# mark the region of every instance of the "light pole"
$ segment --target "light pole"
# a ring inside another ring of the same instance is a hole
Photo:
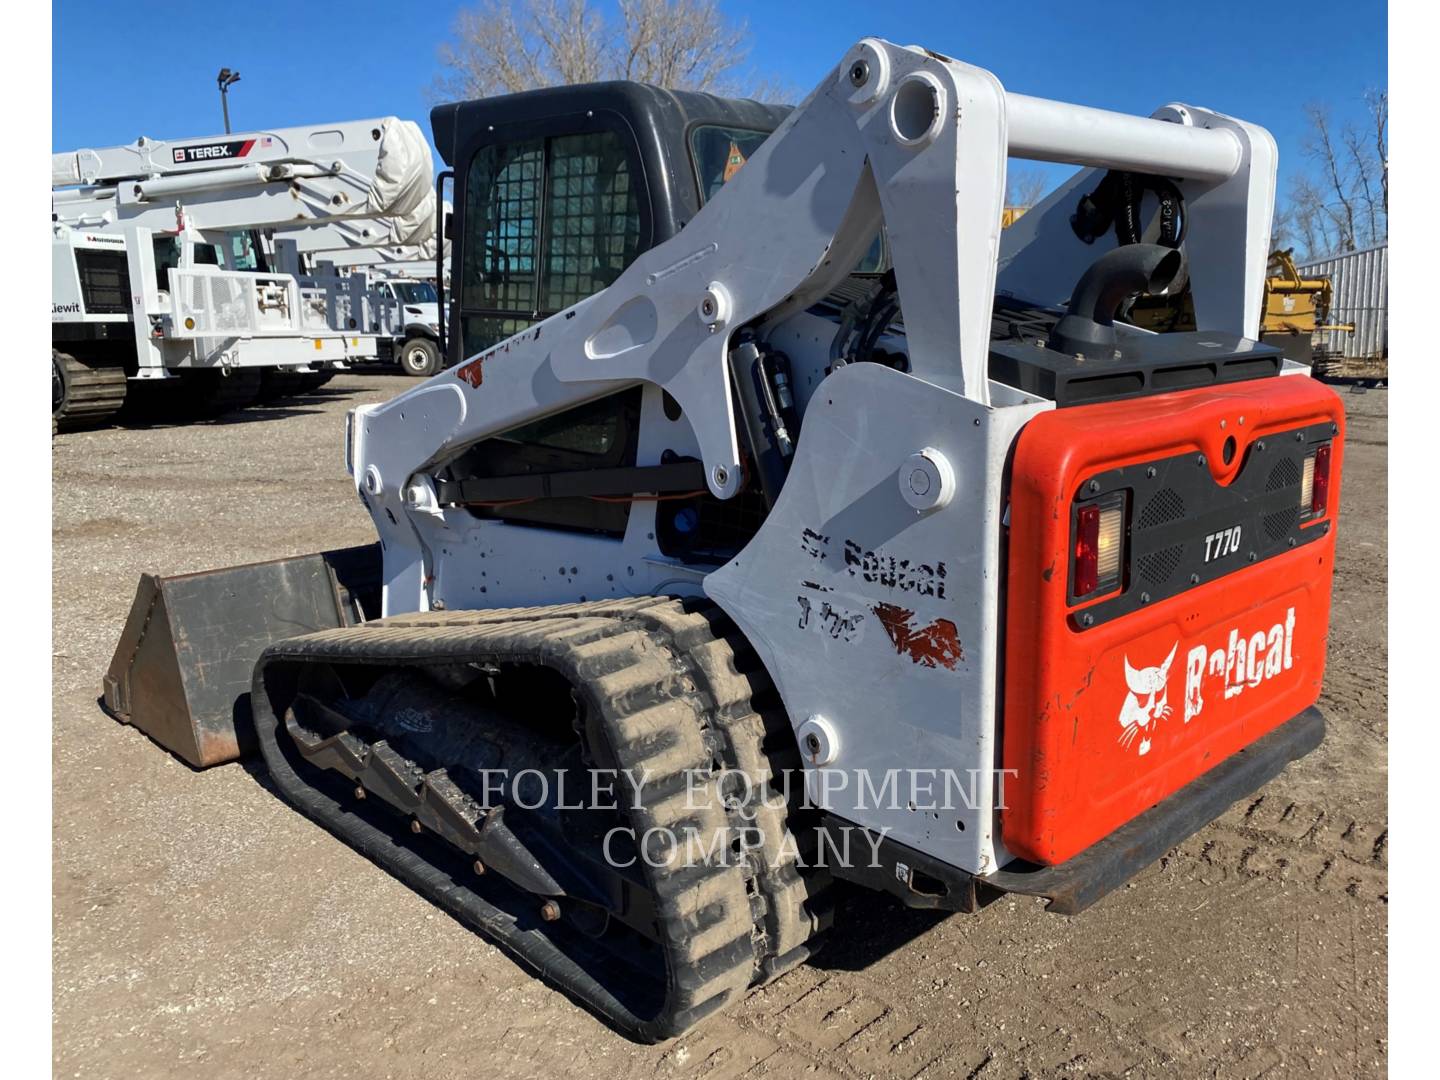
[[[228,67],[223,67],[216,76],[222,102],[222,111],[224,119],[224,129],[227,134],[231,132],[228,110],[228,88],[241,78],[239,71],[232,72]]]

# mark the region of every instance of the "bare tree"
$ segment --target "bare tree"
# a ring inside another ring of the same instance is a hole
[[[1047,192],[1050,185],[1043,170],[1031,168],[1009,169],[1007,175],[1006,206],[1029,208],[1037,204]]]
[[[1338,211],[1332,203],[1325,208],[1339,228],[1343,250],[1355,250],[1356,223],[1353,202],[1353,181],[1345,175],[1345,168],[1331,138],[1329,109],[1320,105],[1310,104],[1304,108],[1313,129],[1302,145],[1303,152],[1320,166],[1324,183],[1328,183],[1328,192],[1338,204]]]
[[[732,88],[731,72],[748,54],[746,25],[731,23],[723,16],[714,0],[620,0],[625,52],[621,77],[666,87],[727,92]]]
[[[435,81],[435,96],[447,99],[475,98],[548,86],[609,79],[630,79],[678,89],[699,90],[732,95],[744,92],[748,33],[745,24],[727,19],[715,0],[619,0],[619,22],[608,20],[591,0],[483,0],[473,8],[461,10],[454,22],[452,40],[439,46],[441,72]],[[755,92],[771,98],[776,88],[762,83]]]
[[[1382,213],[1388,216],[1388,90],[1373,89],[1366,94],[1366,100],[1371,112],[1376,158],[1379,167]]]
[[[1293,239],[1308,255],[1321,255],[1384,243],[1388,237],[1388,92],[1374,89],[1364,96],[1370,113],[1370,131],[1363,131],[1351,123],[1336,133],[1327,107],[1313,103],[1304,107],[1311,128],[1301,146],[1313,171],[1292,177],[1287,206],[1277,214],[1275,233]]]

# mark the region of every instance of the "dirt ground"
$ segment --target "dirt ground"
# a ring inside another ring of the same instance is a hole
[[[1343,395],[1351,418],[1324,710],[1331,726],[1324,746],[1080,918],[1047,915],[1037,899],[1002,900],[975,916],[916,914],[874,894],[846,893],[837,916],[838,936],[821,956],[679,1041],[654,1048],[631,1044],[283,803],[240,764],[197,773],[97,708],[100,683],[142,570],[178,573],[368,541],[372,531],[343,471],[343,411],[404,389],[401,377],[347,374],[310,397],[189,427],[62,434],[54,441],[54,1052],[57,1077],[231,1077],[734,1077],[1381,1076],[1386,1068],[1387,881],[1386,391]]]

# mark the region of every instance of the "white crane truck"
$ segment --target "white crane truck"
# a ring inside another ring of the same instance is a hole
[[[428,232],[434,220],[431,151],[416,124],[391,117],[176,141],[141,139],[130,145],[55,154],[52,159],[52,411],[59,426],[100,422],[120,409],[133,382],[178,384],[212,406],[244,400],[258,392],[261,371],[314,372],[375,354],[375,338],[359,322],[365,284],[363,275],[300,275],[297,267],[269,266],[262,232],[284,226],[374,223],[386,234]]]
[[[1061,914],[1079,913],[1317,745],[1345,425],[1339,398],[1258,337],[1275,186],[1276,144],[1262,128],[1206,109],[1172,103],[1142,118],[1008,93],[993,74],[929,50],[862,39],[794,111],[619,82],[559,88],[435,108],[434,141],[456,176],[448,346],[460,363],[388,401],[351,410],[346,458],[380,544],[142,583],[104,686],[107,707],[198,766],[260,748],[274,784],[295,806],[635,1039],[673,1037],[811,955],[827,935],[864,932],[835,922],[834,878],[886,890],[908,905],[970,912],[1007,892],[1045,896]],[[1001,235],[1007,156],[1073,163],[1080,171]],[[1157,336],[1115,320],[1130,296],[1174,288],[1187,267],[1198,330]],[[852,275],[883,228],[890,266]]]

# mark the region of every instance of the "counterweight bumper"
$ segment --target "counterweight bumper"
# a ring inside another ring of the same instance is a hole
[[[1286,766],[1320,746],[1326,725],[1319,709],[1312,706],[1249,745],[1159,803],[1063,863],[1046,867],[1015,860],[1001,870],[978,878],[892,840],[881,841],[873,865],[832,866],[835,876],[893,894],[909,907],[973,912],[1007,892],[1045,897],[1051,913],[1075,915],[1094,904],[1279,774]],[[855,827],[826,814],[820,827],[833,831]]]

